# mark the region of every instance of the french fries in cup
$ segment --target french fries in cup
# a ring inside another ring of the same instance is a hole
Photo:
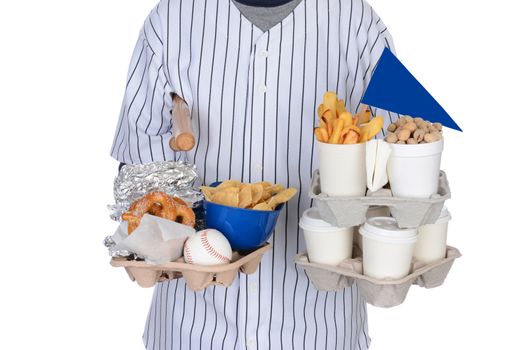
[[[364,196],[366,192],[366,169],[365,156],[366,148],[365,143],[375,137],[382,129],[384,122],[381,116],[372,117],[371,111],[364,105],[360,112],[354,115],[347,111],[343,100],[339,99],[334,92],[326,92],[323,97],[323,102],[318,108],[319,125],[314,131],[317,142],[317,148],[319,152],[321,191],[330,196]]]
[[[354,116],[347,111],[343,100],[338,98],[334,92],[326,92],[323,97],[323,102],[318,108],[319,126],[315,128],[314,132],[316,137],[319,142],[334,144],[354,144],[366,142],[372,139],[382,130],[384,123],[383,117],[379,116],[372,118],[371,112],[367,106],[363,106],[360,112]]]

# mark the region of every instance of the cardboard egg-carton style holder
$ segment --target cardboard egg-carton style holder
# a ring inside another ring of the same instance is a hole
[[[347,196],[331,197],[321,192],[320,179],[320,174],[318,169],[313,174],[309,195],[314,200],[322,219],[334,226],[341,227],[349,227],[361,225],[366,221],[366,214],[370,206],[385,206],[389,207],[391,214],[396,220],[400,228],[416,228],[423,225],[435,223],[439,217],[445,201],[450,198],[451,194],[449,184],[445,172],[441,171],[439,179],[438,193],[428,198],[407,198],[393,197],[390,189],[382,189],[362,197],[353,197]]]
[[[337,266],[332,266],[310,262],[306,253],[298,254],[295,259],[296,264],[302,266],[316,289],[324,291],[337,291],[352,285],[355,281],[366,302],[375,306],[387,308],[399,305],[404,301],[411,286],[415,284],[425,288],[434,288],[443,284],[455,260],[462,255],[456,248],[448,246],[445,258],[430,264],[426,264],[413,260],[409,274],[403,278],[395,280],[381,280],[363,275],[363,265],[362,254],[358,247],[354,246],[354,257],[343,261]]]
[[[216,285],[228,287],[232,284],[239,271],[246,274],[251,274],[256,271],[264,254],[271,248],[271,244],[268,243],[260,248],[245,256],[243,256],[236,252],[233,253],[231,263],[222,265],[206,266],[186,263],[182,257],[173,262],[160,265],[149,264],[143,261],[130,260],[118,257],[112,258],[110,264],[115,267],[124,267],[129,276],[132,281],[136,281],[140,286],[146,288],[154,286],[158,282],[183,277],[189,288],[196,291],[201,290],[211,285]]]

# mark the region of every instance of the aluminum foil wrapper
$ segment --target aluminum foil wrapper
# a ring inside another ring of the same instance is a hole
[[[104,239],[103,243],[106,248],[108,248],[109,255],[112,257],[124,257],[128,259],[129,260],[136,260],[141,259],[141,257],[137,255],[126,250],[117,249],[116,247],[117,243],[114,240],[112,236],[108,236]]]
[[[198,178],[196,166],[187,162],[177,161],[167,161],[165,162],[157,162],[146,164],[128,165],[124,165],[115,179],[114,184],[114,190],[115,204],[107,207],[110,211],[110,216],[114,221],[119,221],[121,216],[129,207],[133,202],[151,191],[161,191],[173,196],[177,196],[187,202],[194,209],[200,205],[203,197],[200,191],[192,186]]]

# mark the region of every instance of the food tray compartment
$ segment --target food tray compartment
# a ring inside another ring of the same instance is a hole
[[[132,281],[136,281],[140,286],[146,288],[154,286],[158,282],[183,277],[186,281],[189,288],[196,291],[201,290],[211,285],[230,286],[234,280],[238,271],[248,274],[254,273],[257,269],[264,254],[271,248],[271,244],[267,244],[245,256],[240,255],[237,251],[233,253],[231,263],[223,265],[206,266],[185,263],[183,256],[174,262],[158,265],[147,264],[145,261],[128,260],[125,258],[112,258],[110,264],[115,267],[124,267],[129,276]]]
[[[340,196],[342,197],[329,197],[328,195],[321,193],[320,178],[319,170],[316,170],[313,175],[309,195],[314,200],[322,218],[333,226],[342,227],[349,227],[363,224],[366,220],[366,214],[370,206],[388,206],[392,215],[396,220],[400,228],[415,228],[427,224],[434,224],[439,217],[445,201],[450,198],[451,194],[449,184],[445,172],[441,171],[439,181],[438,193],[429,198],[409,198],[393,197],[390,189],[382,189],[366,196],[362,197]]]
[[[424,264],[414,260],[412,264],[410,274],[402,279],[394,280],[381,280],[363,275],[362,258],[359,254],[353,258],[345,260],[337,266],[332,266],[309,262],[306,253],[298,254],[295,259],[296,264],[302,266],[316,289],[326,291],[337,291],[349,286],[355,281],[366,302],[375,306],[389,308],[403,303],[410,288],[414,284],[426,288],[434,288],[443,284],[450,270],[455,259],[459,258],[461,254],[456,248],[448,246],[445,258],[430,264]]]

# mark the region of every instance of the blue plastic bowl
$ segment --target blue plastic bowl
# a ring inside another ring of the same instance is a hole
[[[228,240],[233,250],[244,252],[250,252],[262,246],[269,238],[274,230],[281,210],[284,205],[282,204],[276,207],[275,211],[263,211],[239,208],[222,205],[204,200],[203,205],[205,213],[206,227],[220,231]],[[220,183],[215,183],[210,186],[215,186]]]

